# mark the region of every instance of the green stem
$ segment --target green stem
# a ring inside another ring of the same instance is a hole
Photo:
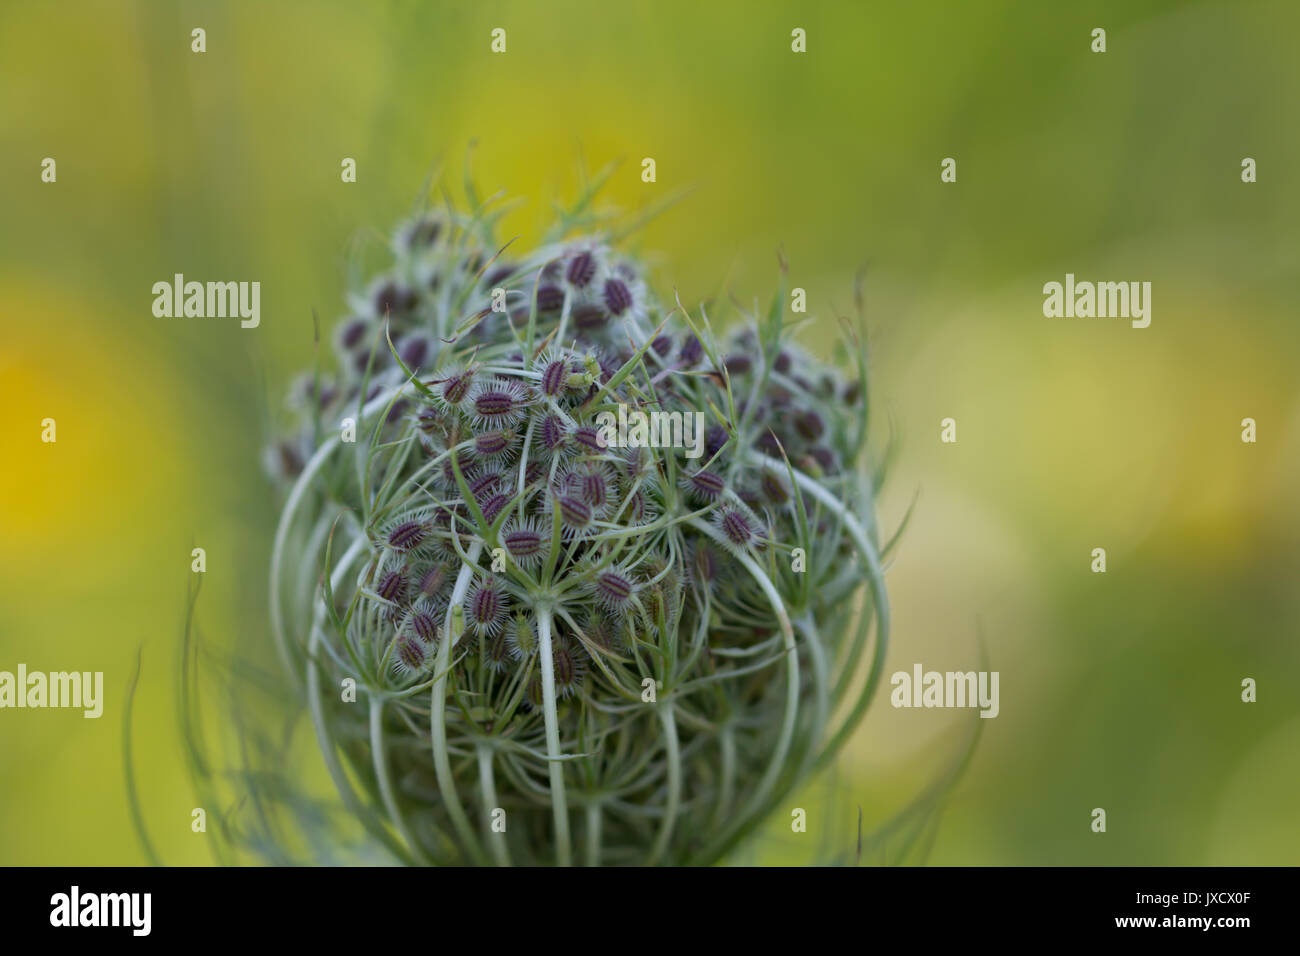
[[[783,720],[772,758],[763,776],[746,803],[745,810],[733,817],[733,823],[712,843],[711,847],[724,847],[731,843],[741,827],[750,822],[766,801],[784,767],[797,720],[799,699],[799,665],[792,625],[781,596],[767,575],[749,555],[734,547],[713,527],[697,519],[692,519],[690,525],[716,542],[752,576],[768,598],[780,626],[787,663],[786,702]],[[714,854],[706,852],[703,856],[707,857]]]
[[[734,794],[734,785],[736,765],[736,751],[733,731],[730,725],[725,725],[721,728],[719,744],[722,763],[720,774],[719,797],[712,823],[713,828],[720,828],[725,821],[726,810],[730,807]]]
[[[552,647],[552,613],[549,605],[543,604],[537,608],[544,719],[552,802],[554,810],[557,863],[561,866],[569,866],[571,862],[571,853],[568,812],[563,769],[561,758],[554,675],[554,663]]]
[[[358,797],[339,759],[335,743],[330,737],[324,710],[320,671],[317,656],[323,636],[322,619],[325,612],[323,599],[318,599],[306,656],[306,675],[307,697],[312,724],[328,771],[344,804],[363,824],[368,832],[380,839],[401,862],[409,864],[415,861],[414,853],[424,857],[420,848],[412,846],[408,848],[401,846],[382,825],[378,816]],[[366,545],[365,539],[358,539],[345,553],[331,575],[331,587],[340,587],[347,570]]]
[[[477,746],[477,751],[481,792],[487,838],[498,866],[506,867],[511,866],[505,832],[497,832],[492,829],[492,815],[498,807],[492,763],[493,755],[491,748],[487,744],[480,742]]]
[[[667,845],[673,831],[680,801],[682,777],[679,744],[675,720],[674,708],[671,702],[660,702],[658,706],[665,737],[667,753],[667,800],[658,836],[646,862],[649,866],[657,863]]]
[[[405,843],[414,851],[419,852],[419,846],[412,837],[406,825],[405,820],[397,804],[390,777],[384,746],[382,723],[383,702],[379,696],[371,695],[369,712],[370,740],[374,769],[384,806],[394,826]]]
[[[586,806],[586,828],[587,832],[586,847],[586,866],[595,867],[600,865],[601,857],[601,841],[603,813],[603,809],[599,801],[591,800]]]
[[[285,625],[281,579],[287,539],[295,517],[317,473],[341,443],[341,434],[336,434],[318,448],[306,465],[293,486],[281,512],[274,539],[269,572],[269,585],[273,639],[284,670],[297,682],[299,678],[289,651]],[[392,397],[386,393],[377,396],[363,406],[358,416],[358,428],[365,418],[386,407]],[[395,389],[398,394],[416,389],[408,383]]]
[[[436,666],[438,675],[433,684],[431,694],[430,733],[435,772],[439,789],[453,824],[472,859],[482,860],[483,853],[468,817],[457,793],[447,745],[446,712],[447,688],[451,667],[451,649],[460,636],[463,617],[463,604],[475,566],[483,547],[481,540],[475,540],[466,556],[468,560],[462,564],[447,612],[443,638],[439,646]]]
[[[883,572],[876,549],[864,528],[840,501],[813,478],[791,467],[789,471],[800,486],[838,516],[867,564],[868,576],[877,623],[877,639],[875,652],[865,686],[844,722],[831,738],[814,764],[814,768],[819,768],[832,758],[864,716],[883,672],[883,663],[887,652],[890,627],[889,607],[883,581]],[[755,460],[775,466],[776,462],[766,456],[754,455]]]

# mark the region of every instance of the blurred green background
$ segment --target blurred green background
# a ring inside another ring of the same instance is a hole
[[[1293,50],[1300,9],[1294,2],[1039,2],[647,3],[67,3],[0,6],[0,668],[104,670],[108,703],[98,722],[67,711],[0,711],[0,864],[143,863],[124,797],[120,729],[124,689],[143,645],[136,742],[144,814],[166,862],[207,863],[175,721],[176,657],[192,545],[208,549],[199,615],[208,638],[267,642],[265,571],[277,505],[259,466],[262,443],[294,371],[311,364],[313,307],[329,323],[342,313],[347,255],[359,234],[387,229],[411,208],[436,160],[460,183],[469,142],[479,187],[527,198],[504,231],[534,241],[555,199],[572,195],[578,164],[625,160],[604,198],[631,212],[684,185],[695,191],[645,230],[660,292],[692,304],[722,288],[747,300],[774,290],[779,247],[818,318],[806,342],[828,353],[865,263],[878,439],[893,421],[902,449],[879,504],[884,527],[895,527],[917,494],[916,513],[888,575],[896,627],[887,670],[976,668],[979,632],[1001,680],[1001,708],[949,803],[927,859],[938,864],[1295,864],[1300,861],[1300,500],[1300,332],[1296,320],[1300,78]],[[845,847],[861,805],[868,829],[902,806],[960,750],[972,712],[891,709],[887,682],[823,797],[809,794],[809,834],[793,836],[782,819],[744,862],[804,861],[818,839]],[[151,285],[173,275],[262,282],[262,324],[153,318]],[[1043,318],[1041,287],[1064,277],[1153,282],[1153,324],[1140,331],[1119,320]],[[943,417],[957,419],[958,444],[938,442]],[[1108,573],[1089,572],[1092,548],[1108,549]],[[1258,703],[1240,703],[1241,678],[1258,680]],[[357,159],[358,183],[340,183],[341,158]],[[507,29],[507,54],[489,53],[492,28]],[[1240,420],[1258,420],[1258,444],[1240,442]],[[42,418],[58,420],[58,443],[39,442]],[[1091,833],[1091,808],[1107,809],[1108,833]],[[1090,53],[1092,28],[1108,30],[1108,52]],[[958,182],[940,183],[942,158],[958,160]],[[658,183],[640,182],[644,156],[657,159]],[[790,52],[792,28],[807,30],[807,54]],[[1245,156],[1258,160],[1258,183],[1240,182]],[[192,28],[207,29],[207,53],[190,52]],[[57,184],[39,181],[45,156],[57,159]]]

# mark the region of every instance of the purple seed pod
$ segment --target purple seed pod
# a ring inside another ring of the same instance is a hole
[[[609,320],[609,315],[599,306],[587,304],[574,308],[572,316],[575,327],[580,334],[594,334],[605,328]]]
[[[509,496],[499,493],[495,493],[486,497],[480,504],[480,509],[486,521],[490,523],[494,521],[504,508],[508,506],[511,500]]]
[[[626,313],[631,307],[633,303],[632,293],[625,282],[617,278],[610,278],[605,283],[603,293],[603,301],[608,312],[612,315],[618,317]]]
[[[450,489],[456,488],[455,470],[450,456],[443,459],[440,468],[441,475],[443,483]]]
[[[609,502],[611,491],[609,475],[599,466],[587,466],[568,474],[568,484],[571,490],[575,492],[598,513],[602,512]]]
[[[587,530],[591,524],[594,516],[592,507],[580,498],[572,495],[560,494],[555,497],[555,505],[560,515],[562,531],[567,536],[572,536]]]
[[[782,351],[777,356],[773,364],[774,370],[783,375],[788,373],[792,365],[792,359],[788,352]]]
[[[581,663],[574,653],[573,643],[566,638],[555,638],[552,647],[553,665],[553,674],[557,696],[565,699],[578,691],[583,674]]]
[[[640,446],[625,448],[622,460],[622,475],[627,482],[634,482],[639,478],[650,475],[653,462],[648,450]]]
[[[366,319],[357,317],[348,320],[342,327],[339,337],[339,342],[343,349],[350,351],[356,348],[364,342],[370,329],[370,323]]]
[[[562,309],[565,297],[563,289],[553,284],[545,284],[537,286],[536,299],[536,305],[538,314],[548,314],[558,312]]]
[[[477,435],[474,440],[474,450],[477,455],[487,458],[503,456],[513,451],[518,435],[513,429],[502,429],[487,432]]]
[[[373,296],[373,306],[375,314],[380,317],[404,314],[414,307],[416,300],[415,293],[407,287],[395,281],[390,280],[379,285]]]
[[[389,356],[386,350],[373,352],[363,349],[353,354],[352,361],[352,367],[358,375],[364,375],[368,369],[375,371],[382,370],[388,364]]]
[[[525,467],[524,480],[525,488],[530,488],[536,485],[545,479],[548,473],[545,466],[541,461],[530,460]]]
[[[426,249],[434,245],[442,232],[442,226],[439,220],[430,216],[425,216],[413,221],[403,228],[399,234],[399,247],[408,252],[412,252]]]
[[[652,340],[651,347],[652,351],[661,358],[666,359],[672,353],[673,345],[672,337],[668,335],[660,335]]]
[[[427,643],[433,643],[436,639],[438,632],[437,620],[431,608],[423,608],[412,613],[410,622],[411,628],[420,639]]]
[[[697,336],[693,333],[687,333],[684,338],[678,354],[680,364],[685,368],[690,368],[698,364],[704,354],[702,344]]]
[[[600,436],[600,431],[594,426],[580,426],[574,430],[573,435],[575,442],[589,453],[598,454],[605,452],[606,447]]]
[[[430,655],[427,646],[415,636],[405,635],[398,638],[393,650],[392,665],[395,671],[402,675],[413,675],[422,672],[429,662]]]
[[[817,446],[810,449],[810,453],[817,462],[823,472],[829,474],[838,471],[834,454],[831,450],[823,446]]]
[[[748,374],[753,368],[753,360],[747,355],[736,353],[726,357],[724,361],[725,368],[730,375],[735,376]]]
[[[486,467],[467,477],[467,482],[471,495],[477,500],[481,500],[496,492],[502,486],[504,479],[502,473],[494,467]]]
[[[822,418],[816,411],[809,409],[797,415],[794,420],[794,426],[799,435],[808,441],[815,441],[824,434],[825,427]]]
[[[703,504],[711,503],[719,500],[726,490],[726,484],[723,478],[715,472],[701,469],[693,473],[683,475],[680,484],[696,502]]]
[[[532,566],[540,561],[548,545],[546,538],[531,523],[524,521],[507,528],[501,536],[501,541],[507,552],[516,563],[524,567]]]
[[[726,429],[720,425],[711,425],[705,433],[705,450],[707,457],[711,459],[715,457],[727,443],[730,437]]]
[[[398,603],[405,597],[408,586],[408,581],[403,572],[398,570],[389,570],[381,575],[376,585],[376,593],[387,602]]]
[[[758,533],[757,523],[751,517],[737,508],[728,508],[721,509],[715,520],[716,526],[731,543],[739,547],[746,547],[754,543]]]
[[[602,607],[613,613],[624,613],[629,609],[637,589],[636,584],[631,575],[621,568],[602,570],[595,575],[589,585],[590,590]]]
[[[449,405],[455,407],[459,406],[465,401],[472,389],[474,380],[474,369],[465,369],[449,375],[438,382],[436,393]]]
[[[542,392],[546,395],[552,397],[558,396],[565,388],[570,370],[569,360],[565,358],[556,358],[547,363],[543,369],[540,383]]]
[[[634,524],[639,525],[648,523],[654,519],[655,515],[650,505],[648,497],[642,490],[638,490],[628,497],[627,505],[623,513],[628,520]]]
[[[505,592],[493,578],[489,577],[477,586],[471,595],[466,605],[467,619],[479,634],[493,634],[501,627],[508,611],[508,599]]]
[[[295,478],[301,474],[305,463],[302,455],[295,443],[287,440],[275,443],[272,453],[273,459],[271,466],[280,477],[288,479]]]
[[[404,339],[399,350],[399,356],[405,366],[413,371],[419,370],[425,363],[431,351],[430,343],[425,337],[418,335],[411,335]]]
[[[507,628],[502,628],[496,633],[487,637],[484,648],[484,663],[491,670],[497,673],[501,673],[507,670],[512,656],[510,646]]]
[[[433,435],[442,430],[443,422],[443,415],[431,407],[425,406],[417,413],[417,427],[427,435]]]
[[[782,454],[782,444],[771,430],[764,430],[755,440],[755,447],[764,454],[773,457],[780,458]]]
[[[518,383],[510,380],[496,379],[476,384],[471,397],[471,404],[475,423],[481,427],[500,427],[513,424],[520,420],[528,403],[526,394]]]
[[[579,289],[586,288],[594,280],[597,269],[597,263],[592,252],[583,250],[570,257],[565,273],[566,282]]]
[[[440,598],[450,582],[450,576],[445,565],[441,564],[436,564],[418,575],[416,581],[417,590],[419,594],[428,599]]]
[[[601,384],[607,383],[622,367],[625,361],[619,353],[608,350],[601,350],[597,356],[597,363],[599,367]]]
[[[790,493],[783,479],[770,469],[762,469],[760,476],[760,487],[763,495],[769,503],[779,506],[785,505],[790,499]]]
[[[408,519],[397,524],[388,533],[387,540],[390,547],[399,552],[408,552],[417,547],[424,541],[428,534],[429,528],[423,520]]]
[[[767,410],[767,419],[785,420],[792,413],[791,405],[794,397],[791,391],[780,385],[769,385],[762,395],[762,407]]]
[[[569,436],[567,428],[562,419],[555,415],[548,415],[538,426],[538,436],[542,451],[549,455],[557,454],[563,451],[567,445]]]

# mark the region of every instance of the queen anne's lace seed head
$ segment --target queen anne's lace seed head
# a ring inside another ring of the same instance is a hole
[[[836,731],[817,716],[850,712],[854,683],[782,654],[782,621],[799,622],[789,641],[831,660],[870,659],[852,609],[873,613],[884,592],[851,527],[872,528],[870,491],[855,473],[863,454],[866,402],[861,382],[845,380],[794,343],[782,321],[789,297],[753,316],[664,306],[640,266],[595,236],[578,236],[530,253],[513,245],[506,261],[486,219],[441,208],[405,223],[392,241],[393,266],[353,292],[333,340],[339,367],[297,383],[290,407],[301,427],[277,438],[268,455],[276,476],[307,483],[290,500],[274,586],[283,645],[298,681],[314,674],[313,720],[323,742],[383,819],[382,831],[409,859],[444,864],[494,860],[500,846],[514,863],[558,863],[583,850],[579,826],[566,849],[554,826],[557,812],[581,823],[586,806],[599,816],[598,862],[709,862],[762,822],[755,808],[777,805]],[[602,416],[676,415],[686,447],[635,439],[630,426],[612,444]],[[508,809],[508,834],[500,844],[477,827],[497,806]],[[507,312],[493,311],[494,289],[507,289]],[[355,702],[333,691],[355,685]],[[730,754],[725,787],[717,767]]]

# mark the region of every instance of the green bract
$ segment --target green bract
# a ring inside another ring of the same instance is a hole
[[[393,266],[357,297],[333,339],[339,358],[337,378],[314,377],[299,393],[306,406],[301,430],[276,447],[288,490],[270,573],[274,630],[285,665],[299,678],[326,761],[347,807],[398,860],[422,863],[706,863],[717,861],[841,746],[866,709],[883,660],[887,619],[864,448],[867,418],[860,360],[851,384],[789,341],[783,289],[766,315],[744,316],[725,340],[716,338],[705,310],[666,309],[653,297],[641,266],[596,236],[560,239],[524,256],[497,251],[486,216],[450,211],[419,216],[397,232]]]

